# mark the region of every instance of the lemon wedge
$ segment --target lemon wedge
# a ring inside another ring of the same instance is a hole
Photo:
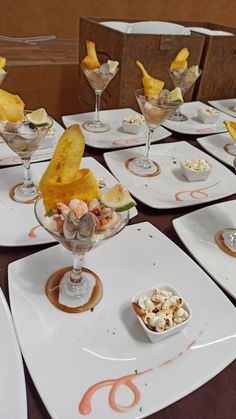
[[[122,184],[118,183],[106,192],[101,194],[100,199],[101,203],[105,206],[109,208],[113,209],[119,212],[125,211],[135,206],[137,204],[136,203],[133,199],[128,191]]]
[[[43,108],[41,108],[34,111],[29,114],[26,115],[27,119],[31,122],[38,126],[48,125],[48,116],[46,110]]]
[[[110,72],[113,74],[115,73],[117,68],[119,64],[119,63],[118,61],[108,60],[107,63],[108,64],[110,68]]]

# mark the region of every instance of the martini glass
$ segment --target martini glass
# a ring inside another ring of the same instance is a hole
[[[64,247],[72,253],[73,257],[73,266],[63,268],[51,275],[46,284],[46,294],[52,304],[60,310],[70,313],[76,313],[85,311],[93,308],[100,301],[103,291],[102,283],[96,273],[87,268],[82,267],[84,255],[89,251],[120,232],[127,224],[129,220],[129,211],[117,212],[113,211],[114,222],[111,226],[104,230],[97,230],[94,225],[94,215],[89,212],[77,219],[72,210],[65,216],[62,229],[60,233],[53,231],[47,222],[48,217],[45,218],[46,211],[44,206],[42,197],[39,196],[35,204],[35,214],[38,221],[43,228],[47,231]]]
[[[202,70],[198,69],[198,71],[195,71],[195,66],[188,68],[183,71],[179,71],[175,70],[170,72],[170,75],[173,83],[175,87],[179,87],[181,90],[183,97],[186,92],[187,92],[200,76],[202,74]],[[182,122],[188,120],[188,117],[181,112],[180,109],[180,105],[176,110],[168,119],[174,121],[178,122]]]
[[[34,183],[31,177],[30,166],[31,157],[32,155],[46,135],[53,124],[52,118],[48,117],[48,124],[40,127],[27,120],[27,114],[32,112],[30,111],[25,111],[25,115],[26,119],[24,121],[12,122],[0,122],[0,134],[4,141],[9,147],[14,152],[21,158],[24,172],[24,181],[12,187],[12,193],[9,193],[15,201],[22,203],[30,203],[38,196],[38,188]]]
[[[86,130],[90,132],[97,133],[105,132],[110,130],[109,124],[101,121],[99,115],[100,111],[101,95],[115,75],[118,73],[118,67],[115,71],[111,71],[109,64],[105,63],[97,69],[88,69],[82,66],[81,67],[82,70],[90,85],[95,93],[95,114],[93,120],[85,121],[82,126]]]
[[[236,257],[236,228],[227,228],[225,229],[217,232],[215,239],[217,244],[220,248],[222,250],[226,253],[234,257]],[[236,172],[236,157],[235,157],[233,162],[235,170]]]
[[[155,96],[149,97],[145,95],[144,89],[138,89],[135,93],[136,98],[138,103],[146,122],[148,129],[144,154],[140,157],[134,158],[129,159],[126,163],[126,167],[133,173],[138,176],[147,177],[155,176],[160,173],[160,169],[159,164],[149,159],[149,155],[150,149],[151,139],[155,130],[176,110],[178,105],[174,103],[165,103],[160,101],[160,96]]]

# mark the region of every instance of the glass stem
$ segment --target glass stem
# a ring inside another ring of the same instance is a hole
[[[24,173],[24,183],[23,187],[26,189],[28,189],[34,187],[34,186],[33,182],[31,178],[30,165],[30,159],[25,158],[21,160],[23,161],[22,162]]]
[[[100,126],[99,112],[100,112],[101,95],[101,92],[95,92],[95,98],[96,96],[95,105],[95,117],[94,121],[95,125]]]
[[[149,154],[150,150],[151,140],[154,130],[149,128],[148,132],[147,137],[143,159],[146,162],[150,161],[149,160]]]
[[[84,256],[84,253],[80,254],[73,252],[73,268],[72,272],[70,276],[70,280],[73,285],[75,285],[81,282],[82,278],[82,264]]]

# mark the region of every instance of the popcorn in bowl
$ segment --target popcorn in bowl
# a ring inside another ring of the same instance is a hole
[[[210,174],[212,170],[212,166],[211,165],[206,159],[197,157],[196,158],[182,161],[180,162],[183,174],[187,179],[187,180],[191,182],[194,181],[206,180]]]
[[[149,338],[153,342],[157,342],[163,339],[163,338],[179,332],[185,328],[189,322],[192,316],[191,310],[188,304],[183,299],[177,291],[177,290],[170,286],[165,284],[161,284],[154,288],[145,289],[134,295],[131,302],[135,313],[141,325]]]
[[[211,107],[206,107],[198,109],[198,119],[202,122],[208,124],[212,124],[216,123],[219,117],[219,112],[218,112],[214,109]]]
[[[133,114],[135,115],[131,115],[123,119],[122,124],[123,129],[124,131],[132,134],[136,134],[140,133],[143,129],[145,125],[145,120],[143,116],[138,114]]]

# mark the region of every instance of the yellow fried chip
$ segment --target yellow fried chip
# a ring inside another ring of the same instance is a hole
[[[97,56],[95,43],[92,41],[90,41],[86,40],[86,42],[87,56],[82,60],[81,65],[86,68],[91,69],[95,69],[100,67],[100,63]]]
[[[6,58],[0,56],[0,69],[4,68],[6,64]]]
[[[186,69],[188,66],[187,57],[188,59],[189,53],[189,52],[187,48],[185,47],[186,48],[182,48],[176,56],[174,60],[171,64],[170,67],[170,71],[177,70],[181,69],[182,70]]]
[[[99,189],[97,181],[90,169],[79,169],[85,146],[84,136],[83,135],[79,125],[75,124],[67,128],[59,140],[51,160],[39,183],[39,187],[42,193],[45,207],[46,209],[55,208],[57,202],[63,202],[67,204],[71,199],[76,198],[88,201],[99,196]]]
[[[142,81],[144,89],[145,95],[149,96],[159,96],[161,91],[163,88],[165,83],[164,82],[153,77],[148,74],[148,73],[141,62],[140,61],[136,61],[137,66],[138,66],[142,73],[143,74]]]
[[[232,121],[228,120],[224,120],[226,121],[223,121],[229,133],[234,141],[236,141],[236,123]]]
[[[77,171],[76,179],[69,183],[57,183],[52,181],[47,184],[46,189],[43,194],[44,205],[47,210],[56,208],[56,204],[59,202],[62,202],[68,205],[71,199],[79,199],[85,201],[90,201],[95,198],[99,198],[100,193],[97,181],[95,177],[90,169],[85,168]]]
[[[16,122],[24,119],[24,103],[21,98],[17,95],[15,95],[2,89],[0,89],[0,120],[14,122]]]

